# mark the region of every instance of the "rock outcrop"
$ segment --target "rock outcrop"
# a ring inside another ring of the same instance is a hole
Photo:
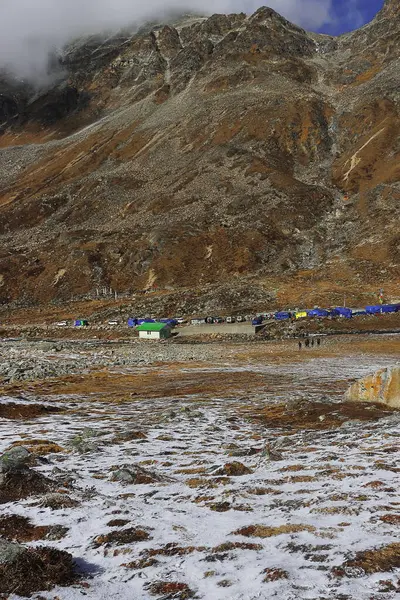
[[[349,401],[353,401],[381,403],[393,408],[400,408],[400,366],[395,366],[380,370],[375,373],[364,378],[353,384],[347,391],[344,398]]]
[[[400,197],[400,121],[398,40],[400,35],[400,18],[397,0],[388,0],[376,18],[362,29],[337,38],[308,33],[265,7],[250,15],[214,15],[209,18],[186,17],[176,22],[154,24],[135,32],[124,31],[104,39],[99,36],[77,40],[63,51],[53,88],[38,92],[22,82],[0,80],[0,302],[40,303],[94,295],[102,286],[126,293],[147,289],[182,290],[220,283],[234,288],[248,276],[248,284],[262,280],[266,291],[287,288],[288,304],[298,305],[301,288],[312,278],[314,290],[345,290],[359,300],[383,286],[387,292],[398,278],[400,257],[399,217]]]

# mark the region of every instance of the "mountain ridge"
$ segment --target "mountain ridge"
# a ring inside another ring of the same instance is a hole
[[[69,45],[62,62],[69,78],[18,110],[18,96],[6,95],[0,86],[2,133],[0,137],[0,301],[34,303],[63,301],[93,293],[95,289],[105,285],[124,293],[153,288],[175,290],[213,285],[236,286],[239,280],[270,289],[291,289],[291,299],[298,302],[301,286],[313,286],[319,293],[340,288],[353,290],[354,297],[372,293],[377,286],[395,290],[400,256],[398,225],[400,192],[399,75],[396,42],[400,29],[398,5],[390,0],[373,21],[359,30],[336,38],[306,32],[265,6],[252,15],[216,15],[176,27],[170,24],[104,41],[94,38]]]

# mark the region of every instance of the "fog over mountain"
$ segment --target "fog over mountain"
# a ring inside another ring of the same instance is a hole
[[[164,19],[171,13],[193,12],[202,14],[240,12],[251,13],[263,3],[258,0],[167,0],[148,0],[144,3],[138,0],[56,0],[35,0],[2,0],[0,8],[0,68],[6,69],[19,78],[39,81],[45,79],[48,69],[49,55],[77,36],[141,24],[148,19]],[[315,29],[332,20],[332,0],[269,0],[268,5],[292,21],[307,28]]]

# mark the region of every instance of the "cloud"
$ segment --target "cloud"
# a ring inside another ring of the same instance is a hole
[[[257,9],[262,3],[256,0],[57,0],[0,0],[0,68],[7,69],[19,78],[39,81],[45,77],[48,68],[49,54],[60,49],[70,40],[81,35],[99,33],[135,24],[139,25],[148,19],[154,18],[161,19],[172,11],[184,12],[193,11],[206,14],[244,11],[250,13]],[[276,10],[290,20],[304,27],[316,30],[332,20],[332,0],[267,0],[268,5]]]

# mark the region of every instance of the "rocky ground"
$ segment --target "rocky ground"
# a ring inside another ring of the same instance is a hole
[[[223,348],[216,346],[211,347],[188,344],[184,345],[162,344],[144,344],[136,338],[124,343],[119,341],[107,343],[85,340],[65,341],[61,340],[37,342],[22,341],[0,341],[0,382],[9,383],[27,380],[40,380],[53,377],[62,377],[69,374],[80,374],[87,373],[95,369],[115,367],[130,368],[149,365],[159,362],[168,363],[176,363],[190,361],[220,359],[223,355]]]
[[[398,361],[398,342],[395,336],[344,337],[325,339],[320,348],[300,353],[293,341],[253,344],[153,345],[145,351],[145,362],[139,363],[139,345],[66,348],[34,347],[26,343],[10,345],[20,361],[41,353],[40,361],[76,362],[76,373],[40,380],[4,382],[0,390],[0,481],[0,591],[10,600],[32,593],[34,600],[74,600],[85,596],[89,599],[211,598],[241,600],[264,598],[323,600],[393,600],[400,590],[398,467],[399,411],[380,406],[343,402],[343,393],[354,379]],[[28,581],[24,573],[37,573]]]

